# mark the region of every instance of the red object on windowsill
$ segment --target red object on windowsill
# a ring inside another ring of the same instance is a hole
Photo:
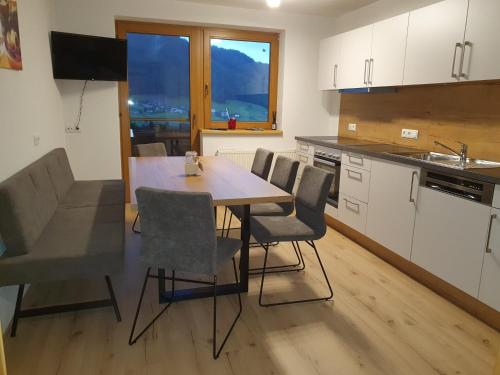
[[[236,127],[237,123],[236,118],[233,117],[228,120],[228,129],[232,130],[236,129]]]

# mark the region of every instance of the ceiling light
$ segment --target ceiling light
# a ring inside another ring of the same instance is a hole
[[[267,5],[272,8],[276,8],[280,6],[281,0],[267,0]]]

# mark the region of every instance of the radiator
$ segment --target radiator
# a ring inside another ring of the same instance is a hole
[[[250,151],[231,149],[218,149],[216,155],[225,157],[232,161],[238,165],[248,170],[251,170],[251,168],[255,154],[255,151]],[[275,157],[272,164],[271,173],[274,167],[276,156],[281,155],[292,159],[296,159],[296,153],[295,149],[291,149],[293,150],[274,151]]]

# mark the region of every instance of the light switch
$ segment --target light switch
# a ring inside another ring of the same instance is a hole
[[[357,128],[357,124],[355,123],[349,123],[347,129],[348,127],[348,131],[352,131],[355,132]]]
[[[418,139],[418,135],[419,131],[418,130],[408,129],[402,129],[401,133],[401,137],[403,138],[414,139]]]

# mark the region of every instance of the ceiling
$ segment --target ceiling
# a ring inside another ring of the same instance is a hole
[[[281,0],[281,4],[280,11],[301,14],[328,16],[336,17],[377,1],[378,0]],[[200,3],[236,7],[255,9],[269,9],[266,3],[266,0],[180,0]]]

